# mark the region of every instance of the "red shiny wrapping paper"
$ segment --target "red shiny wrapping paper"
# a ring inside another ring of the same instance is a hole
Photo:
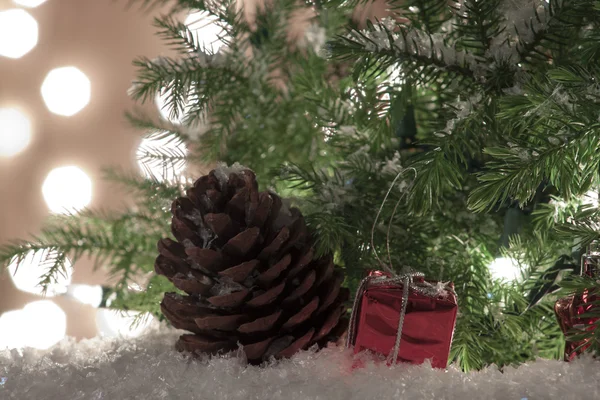
[[[597,317],[582,316],[595,310],[599,295],[598,290],[585,290],[583,293],[569,296],[558,300],[554,307],[558,322],[566,338],[564,360],[571,361],[584,352],[590,347],[592,338],[581,340],[572,340],[571,335],[576,333],[591,332],[596,328]],[[587,252],[582,258],[582,274],[597,280],[600,279],[600,256],[599,252],[600,248],[594,247],[588,247]],[[600,243],[596,243],[595,246],[600,245]]]
[[[457,303],[455,294],[449,290],[446,297],[429,297],[410,289],[406,313],[402,330],[399,355],[397,361],[419,364],[430,358],[433,368],[446,368],[457,315]],[[368,282],[357,306],[357,319],[355,327],[354,346],[354,353],[367,350],[382,354],[387,357],[393,352],[402,305],[403,288],[401,283],[377,284]],[[390,275],[379,271],[373,271],[370,276]],[[426,281],[436,285],[434,281]]]
[[[567,339],[565,345],[565,361],[571,361],[581,354],[585,352],[588,347],[590,347],[592,339],[588,339],[576,341],[569,340],[569,335],[576,332],[593,331],[595,328],[595,324],[598,318],[580,317],[582,315],[590,312],[595,308],[593,302],[597,301],[597,296],[587,291],[583,295],[571,296],[558,300],[555,305],[555,311],[560,326]]]

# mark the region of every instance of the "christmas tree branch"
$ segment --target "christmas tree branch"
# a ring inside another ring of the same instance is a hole
[[[396,62],[402,68],[406,76],[419,83],[426,83],[438,80],[464,79],[477,84],[474,73],[471,68],[476,62],[471,55],[447,46],[439,34],[427,34],[412,27],[408,28],[401,25],[391,25],[387,20],[374,24],[370,23],[365,31],[351,31],[348,37],[339,37],[332,45],[331,49],[333,56],[342,60],[354,59],[357,64],[355,69],[356,73],[369,71],[375,64],[380,68],[370,73],[380,72]]]
[[[548,6],[540,10],[536,9],[536,3],[531,5],[529,12],[532,12],[533,16],[512,20],[513,28],[519,39],[517,47],[522,62],[536,60],[547,62],[551,56],[547,50],[558,51],[569,48],[574,35],[576,36],[581,28],[585,26],[586,22],[594,20],[598,10],[594,8],[594,0],[579,1],[575,0],[558,0],[548,2]]]
[[[496,0],[482,0],[472,1],[468,0],[462,2],[459,9],[456,27],[456,32],[460,46],[473,54],[480,60],[486,57],[492,46],[492,41],[502,32],[502,17],[498,10],[500,2]]]
[[[447,0],[410,0],[399,6],[402,11],[402,16],[409,19],[411,23],[411,25],[428,33],[432,34],[439,31],[442,26],[451,18],[449,3]]]

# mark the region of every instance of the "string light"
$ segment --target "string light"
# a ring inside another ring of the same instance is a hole
[[[596,189],[592,189],[588,191],[584,195],[583,199],[583,203],[597,207],[599,206],[599,191]]]
[[[84,208],[90,203],[92,196],[92,183],[88,175],[79,168],[75,166],[66,166],[53,169],[48,175],[43,183],[42,190],[43,196],[50,210],[55,213],[71,213],[76,212]]]
[[[67,289],[65,296],[70,297],[78,301],[83,304],[89,305],[96,308],[101,304],[103,297],[103,288],[99,285],[71,284]]]
[[[13,0],[14,3],[25,7],[34,8],[46,2],[46,0]]]
[[[16,109],[12,108],[0,108],[0,157],[10,157],[15,155],[24,150],[29,145],[31,138],[31,124],[28,118],[23,113]]]
[[[512,282],[518,280],[521,276],[521,269],[519,263],[514,258],[510,257],[497,257],[489,266],[489,270],[491,274],[493,279],[498,280],[502,280],[508,282]]]
[[[149,178],[172,183],[176,182],[184,171],[186,166],[185,157],[187,153],[187,149],[184,142],[172,135],[164,133],[149,135],[143,138],[137,150],[137,158],[138,164],[144,175]],[[165,158],[166,154],[177,158],[175,161]]]
[[[155,103],[159,111],[162,118],[174,124],[181,124],[185,115],[188,114],[192,106],[192,103],[188,102],[184,104],[183,110],[179,110],[179,114],[175,117],[176,116],[171,115],[169,107],[167,107],[167,100],[171,95],[171,91],[168,89],[160,91],[155,98]]]
[[[36,21],[30,14],[23,10],[17,9],[10,9],[5,11],[0,11],[0,56],[17,59],[22,57],[30,51],[37,45],[38,39],[38,25]]]
[[[215,16],[205,11],[190,13],[184,23],[192,33],[194,37],[194,44],[203,50],[208,50],[212,53],[218,52],[221,48],[229,39],[224,28],[223,23]]]
[[[153,321],[152,315],[147,313],[139,318],[140,312],[134,311],[126,311],[103,308],[99,308],[96,313],[96,325],[100,335],[104,337],[137,337],[147,330],[151,325]]]
[[[90,81],[85,74],[75,67],[69,66],[54,69],[48,73],[42,85],[41,90],[42,96],[46,105],[51,112],[63,116],[72,116],[79,112],[89,103],[91,96],[91,86]]]
[[[18,310],[6,312],[0,316],[0,349],[5,348],[17,348],[32,347],[38,349],[47,349],[57,343],[65,336],[66,330],[66,316],[63,310],[51,301],[43,300],[27,304],[22,310]]]
[[[19,264],[16,258],[10,263],[8,269],[12,280],[16,288],[22,291],[38,295],[43,295],[43,288],[40,283],[50,264],[59,254],[54,251],[47,252],[39,251],[30,251]],[[72,269],[70,260],[67,257],[64,262],[64,267],[62,271],[55,276],[55,280],[48,285],[45,295],[51,297],[67,292],[67,286],[71,283]]]

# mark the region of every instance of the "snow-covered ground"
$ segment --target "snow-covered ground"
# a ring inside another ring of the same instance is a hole
[[[446,370],[435,370],[427,366],[400,365],[390,368],[368,362],[364,368],[352,369],[352,355],[347,351],[331,348],[318,353],[304,352],[289,360],[262,367],[245,366],[241,360],[232,355],[204,360],[190,360],[172,349],[178,332],[162,328],[135,339],[93,339],[77,343],[68,339],[48,351],[26,350],[0,351],[0,399],[36,400],[83,399],[87,400],[154,399],[183,399],[222,400],[279,399],[286,400],[305,399],[336,400],[367,399],[504,399],[508,400],[573,399],[600,399],[600,363],[588,357],[572,363],[542,360],[515,368],[508,368],[502,373],[492,367],[480,372],[465,374],[453,368]]]

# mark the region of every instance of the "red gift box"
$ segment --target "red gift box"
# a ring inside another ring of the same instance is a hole
[[[409,285],[408,299],[402,327],[397,362],[406,362],[419,365],[429,358],[433,367],[446,368],[456,320],[457,310],[456,296],[451,283],[447,284],[424,280],[421,276],[413,276]],[[394,351],[405,292],[402,277],[393,279],[387,272],[374,271],[362,283],[355,302],[349,335],[348,346],[354,346],[354,353],[369,350],[390,357]]]
[[[599,318],[595,317],[590,317],[598,308],[597,303],[600,297],[600,293],[596,290],[586,290],[582,293],[569,296],[558,300],[555,304],[555,312],[560,326],[566,338],[564,358],[565,361],[572,361],[578,356],[584,353],[592,344],[593,337],[577,339],[571,335],[585,333],[586,331],[590,333],[594,331]],[[587,248],[587,252],[582,257],[581,275],[587,276],[596,280],[600,280],[600,242],[594,242]]]
[[[592,338],[573,340],[570,336],[576,333],[583,333],[586,331],[590,332],[594,330],[597,322],[598,318],[581,316],[593,312],[596,308],[595,302],[599,299],[596,295],[587,291],[580,295],[574,295],[558,300],[555,304],[555,312],[561,329],[566,337],[564,361],[572,361],[578,356],[584,353],[592,344]]]

